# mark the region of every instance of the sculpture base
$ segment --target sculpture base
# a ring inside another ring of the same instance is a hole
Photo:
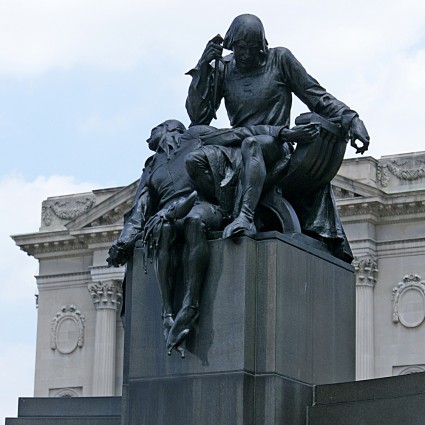
[[[133,380],[123,393],[123,406],[127,408],[122,424],[141,424],[206,425],[289,424],[294,425],[305,424],[306,407],[312,405],[313,397],[312,386],[298,382],[276,374],[251,374],[245,371],[188,376],[184,375],[165,378]]]
[[[210,241],[211,263],[203,290],[199,325],[189,340],[187,358],[181,360],[177,354],[166,356],[160,320],[161,307],[153,271],[143,274],[141,252],[137,251],[128,272],[127,302],[134,301],[127,313],[123,397],[61,398],[23,398],[19,400],[19,418],[6,418],[5,425],[90,425],[171,425],[283,425],[315,425],[336,423],[374,425],[378,423],[420,425],[425,415],[425,396],[424,373],[358,382],[337,383],[354,379],[354,285],[351,267],[319,251],[295,235],[262,235],[256,240],[241,238],[235,242],[218,240]],[[333,385],[314,385],[327,382]]]
[[[136,248],[133,262],[129,265],[126,292],[126,315],[123,408],[123,425],[145,423],[150,425],[229,424],[305,424],[305,408],[312,403],[312,385],[342,382],[354,380],[355,357],[355,293],[354,274],[351,266],[315,248],[310,238],[272,232],[267,234],[260,234],[255,240],[244,236],[233,240],[210,240],[210,264],[202,292],[199,323],[187,340],[186,359],[181,359],[178,353],[168,356],[162,334],[161,303],[154,273],[151,267],[146,275],[143,270],[142,251]]]

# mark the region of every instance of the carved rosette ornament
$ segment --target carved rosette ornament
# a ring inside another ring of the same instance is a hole
[[[63,354],[71,354],[77,347],[82,348],[84,344],[85,319],[81,312],[73,305],[64,305],[51,321],[51,349],[56,350]]]
[[[421,325],[425,318],[425,282],[421,281],[421,277],[416,274],[405,275],[402,281],[392,290],[393,312],[393,323],[399,323],[408,328],[413,328]]]
[[[122,299],[122,292],[121,281],[117,280],[112,281],[92,283],[88,285],[88,289],[97,310],[98,309],[112,309],[116,310],[121,305]]]
[[[378,270],[376,261],[374,257],[370,256],[367,256],[359,258],[356,257],[353,261],[352,265],[354,266],[356,274],[356,286],[365,286],[374,287],[376,283],[377,279]]]

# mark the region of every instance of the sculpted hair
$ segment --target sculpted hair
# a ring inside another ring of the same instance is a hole
[[[248,43],[258,43],[261,47],[262,53],[267,53],[267,49],[268,43],[265,36],[265,31],[262,22],[257,16],[249,14],[244,14],[236,17],[231,24],[226,34],[223,42],[223,46],[225,49],[232,50],[235,43],[242,40]]]
[[[171,120],[167,120],[162,123],[161,126],[163,126],[169,131],[178,131],[179,133],[183,133],[186,129],[185,125],[179,121],[174,119],[169,119]]]

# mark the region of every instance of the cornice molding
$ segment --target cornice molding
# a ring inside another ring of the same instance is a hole
[[[71,233],[75,236],[82,243],[88,247],[95,244],[112,244],[113,240],[117,239],[122,229],[122,226],[115,226],[108,229],[102,226],[102,229],[96,228],[85,228],[84,231],[77,232],[75,231]]]
[[[79,251],[87,249],[87,245],[81,241],[75,238],[70,238],[59,241],[48,241],[30,244],[21,245],[20,248],[27,253],[27,254],[36,258],[46,254],[67,253]]]
[[[122,225],[111,225],[109,226],[100,226],[96,228],[86,228],[72,231],[42,232],[28,235],[14,236],[15,243],[25,252],[29,255],[37,258],[48,255],[48,256],[66,254],[66,256],[73,255],[78,255],[81,251],[89,249],[92,244],[109,244],[118,237],[122,229]]]
[[[404,202],[392,203],[385,203],[385,200],[379,201],[377,200],[369,201],[363,198],[361,202],[343,203],[336,203],[341,217],[352,217],[368,215],[374,215],[378,221],[380,218],[407,216],[412,215],[425,214],[425,201],[421,200],[415,201],[408,200]]]

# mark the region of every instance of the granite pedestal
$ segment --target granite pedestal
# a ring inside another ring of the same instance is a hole
[[[149,265],[147,275],[143,269],[142,249],[136,248],[133,260],[128,269],[126,291],[125,348],[122,425],[186,425],[197,424],[231,425],[306,424],[306,407],[313,403],[313,385],[353,381],[355,376],[355,287],[352,267],[317,249],[310,238],[273,232],[259,235],[256,239],[244,237],[233,240],[210,240],[210,264],[202,291],[199,323],[187,340],[185,360],[176,351],[168,357],[162,332],[161,303],[153,269]]]

